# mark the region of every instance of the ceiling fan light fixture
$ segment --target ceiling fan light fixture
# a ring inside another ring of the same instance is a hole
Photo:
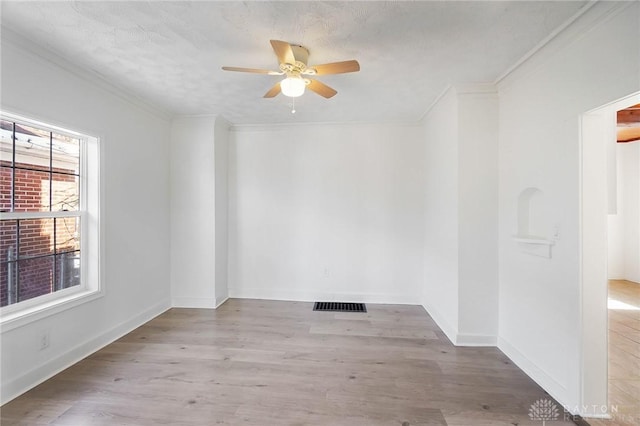
[[[305,80],[300,77],[286,77],[280,84],[281,89],[282,93],[286,96],[295,98],[300,96],[304,93],[306,85]]]
[[[279,65],[279,71],[272,71],[265,69],[222,66],[222,70],[257,74],[278,75],[286,75],[285,79],[276,83],[264,94],[263,98],[273,98],[281,93],[285,96],[293,98],[302,96],[305,92],[305,87],[308,86],[309,90],[327,99],[331,98],[337,94],[336,90],[313,78],[306,78],[302,76],[310,76],[349,73],[360,71],[360,64],[355,60],[351,60],[315,65],[308,68],[307,63],[309,52],[305,47],[278,40],[269,40],[278,59]]]

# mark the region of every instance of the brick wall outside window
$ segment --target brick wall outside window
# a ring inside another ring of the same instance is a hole
[[[16,259],[17,251],[17,220],[0,220],[0,306],[8,305],[8,289],[9,277],[19,277],[19,289],[18,300],[25,300],[79,283],[79,278],[69,274],[75,260],[79,258],[79,217],[59,218],[22,219],[19,224],[20,258],[27,257],[16,262],[7,262]],[[47,171],[24,170],[19,167],[34,167],[30,165],[17,163],[15,170],[15,202],[14,211],[49,211],[49,194],[52,189],[52,210],[77,210],[78,177],[71,174],[75,170],[53,169],[51,174]],[[0,161],[0,211],[7,211],[11,210],[12,170],[10,162]]]

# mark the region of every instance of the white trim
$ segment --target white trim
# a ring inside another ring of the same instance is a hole
[[[452,326],[449,323],[440,312],[440,311],[433,306],[429,306],[425,302],[422,306],[451,342],[453,345],[461,347],[496,347],[498,337],[494,335],[466,334],[461,334]]]
[[[498,91],[496,85],[492,83],[463,83],[459,84],[454,84],[453,87],[457,95],[498,95]]]
[[[586,4],[572,16],[536,45],[521,58],[518,60],[494,81],[496,85],[509,76],[516,70],[521,67],[535,55],[545,48],[551,41],[555,39],[579,18],[596,4],[598,0],[588,0],[590,1]]]
[[[16,124],[23,124],[23,125],[36,127],[42,130],[73,138],[85,139],[88,136],[83,133],[41,121],[27,118],[23,115],[13,113],[2,110],[0,111],[0,115],[4,120],[16,122]]]
[[[612,415],[608,414],[581,414],[583,413],[582,409],[581,411],[574,413],[570,413],[574,415],[579,415],[584,418],[601,419],[609,420],[614,418]],[[567,411],[571,412],[568,410],[567,410]]]
[[[431,317],[439,328],[440,328],[450,341],[452,344],[456,345],[457,339],[457,332],[456,328],[451,325],[444,317],[436,307],[428,305],[427,303],[423,303],[422,306],[425,310]]]
[[[102,144],[99,138],[51,125],[7,111],[3,109],[0,114],[4,119],[54,132],[66,134],[80,139],[80,211],[28,212],[9,212],[0,214],[2,220],[44,218],[81,217],[81,245],[80,249],[81,263],[81,281],[79,285],[22,301],[0,308],[0,334],[31,323],[104,296],[102,270],[104,241],[101,220],[101,207],[100,200],[102,192],[101,179]]]
[[[395,122],[391,121],[387,122],[364,122],[315,122],[293,123],[252,124],[232,124],[229,128],[229,132],[247,132],[270,131],[287,130],[285,129],[313,126],[324,126],[345,127],[368,126],[387,127],[391,126],[400,127],[418,127],[422,126],[420,120],[412,122],[407,121],[399,122]]]
[[[257,299],[307,302],[322,301],[336,301],[366,303],[393,304],[416,305],[416,297],[404,294],[380,293],[323,292],[309,291],[303,291],[284,288],[280,289],[252,287],[250,288],[229,288],[229,297],[234,298]]]
[[[226,297],[221,299],[215,298],[182,297],[173,297],[172,300],[171,306],[175,308],[184,308],[207,309],[216,309],[225,303],[230,297]]]
[[[497,336],[493,335],[466,334],[465,334],[457,334],[455,346],[474,347],[497,347]]]
[[[130,319],[119,324],[98,336],[77,345],[54,359],[43,359],[42,363],[14,379],[4,384],[0,404],[4,404],[52,377],[67,368],[75,364],[84,358],[92,354],[161,314],[171,308],[167,302],[161,302]]]
[[[216,302],[215,309],[219,308],[221,306],[231,298],[227,297],[229,296],[225,297],[221,300],[219,301],[216,297]]]
[[[0,213],[0,220],[23,219],[61,218],[76,217],[82,217],[84,212],[85,211],[80,210],[76,211],[44,211],[22,212],[4,212]],[[81,195],[81,204],[82,202],[82,193]]]
[[[25,306],[20,304],[9,305],[2,308],[2,314],[0,320],[0,335],[5,332],[24,326],[80,305],[97,299],[104,296],[104,292],[100,290],[90,290],[76,286],[20,302],[26,304],[30,302],[34,306]],[[6,308],[15,308],[20,308],[7,313]]]
[[[8,42],[28,54],[49,62],[79,78],[90,83],[131,104],[158,117],[169,121],[173,115],[171,112],[140,98],[133,96],[124,88],[117,86],[93,70],[72,63],[62,56],[51,50],[46,49],[33,41],[5,27],[2,27],[2,39]]]
[[[183,297],[173,297],[171,305],[176,308],[194,308],[215,309],[216,307],[216,298]]]
[[[448,84],[436,98],[434,99],[421,116],[418,122],[422,124],[431,111],[450,91],[454,91],[457,95],[472,95],[476,94],[483,95],[493,95],[498,96],[498,89],[495,83],[462,83],[458,84]]]
[[[615,2],[611,1],[590,0],[579,11],[512,66],[493,83],[502,89],[509,85],[512,80],[518,80],[531,71],[543,64],[551,57],[566,48],[578,39],[584,36],[596,27],[636,3],[632,1]]]
[[[607,292],[608,275],[607,254],[608,249],[607,232],[607,219],[609,207],[609,188],[607,180],[612,178],[608,169],[611,165],[607,158],[607,144],[615,142],[615,117],[616,111],[640,102],[640,91],[584,113],[580,118],[579,155],[579,277],[580,340],[579,393],[580,406],[588,409],[593,407],[608,406],[608,325]],[[583,417],[596,417],[607,414],[601,413],[581,412]]]
[[[567,395],[567,389],[558,382],[549,374],[540,368],[533,362],[526,357],[509,342],[499,335],[497,347],[517,366],[561,404],[566,407]]]
[[[452,85],[448,84],[442,91],[431,103],[426,109],[418,121],[422,124],[426,118],[434,107],[448,94],[448,92],[454,89]]]

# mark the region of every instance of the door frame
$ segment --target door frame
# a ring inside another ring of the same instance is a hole
[[[616,112],[629,106],[640,103],[640,91],[582,114],[580,121],[580,228],[580,252],[581,378],[581,406],[579,410],[583,416],[609,418],[611,409],[608,404],[608,313],[607,309],[608,285],[607,257],[608,253],[608,213],[615,213],[616,205]]]

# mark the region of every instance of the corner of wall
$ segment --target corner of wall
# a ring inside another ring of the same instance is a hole
[[[156,304],[143,312],[88,340],[80,343],[52,359],[47,359],[41,364],[35,366],[14,379],[2,384],[2,392],[0,396],[0,405],[3,405],[73,365],[149,321],[168,310],[170,306],[168,301]]]
[[[559,402],[568,406],[572,405],[566,387],[563,386],[549,374],[540,368],[535,363],[514,347],[514,346],[501,336],[497,337],[497,347],[517,366],[521,369],[533,380]]]
[[[425,302],[422,306],[428,314],[434,321],[447,337],[451,342],[452,344],[457,345],[458,335],[456,327],[452,326],[445,318],[443,314],[435,307]]]

